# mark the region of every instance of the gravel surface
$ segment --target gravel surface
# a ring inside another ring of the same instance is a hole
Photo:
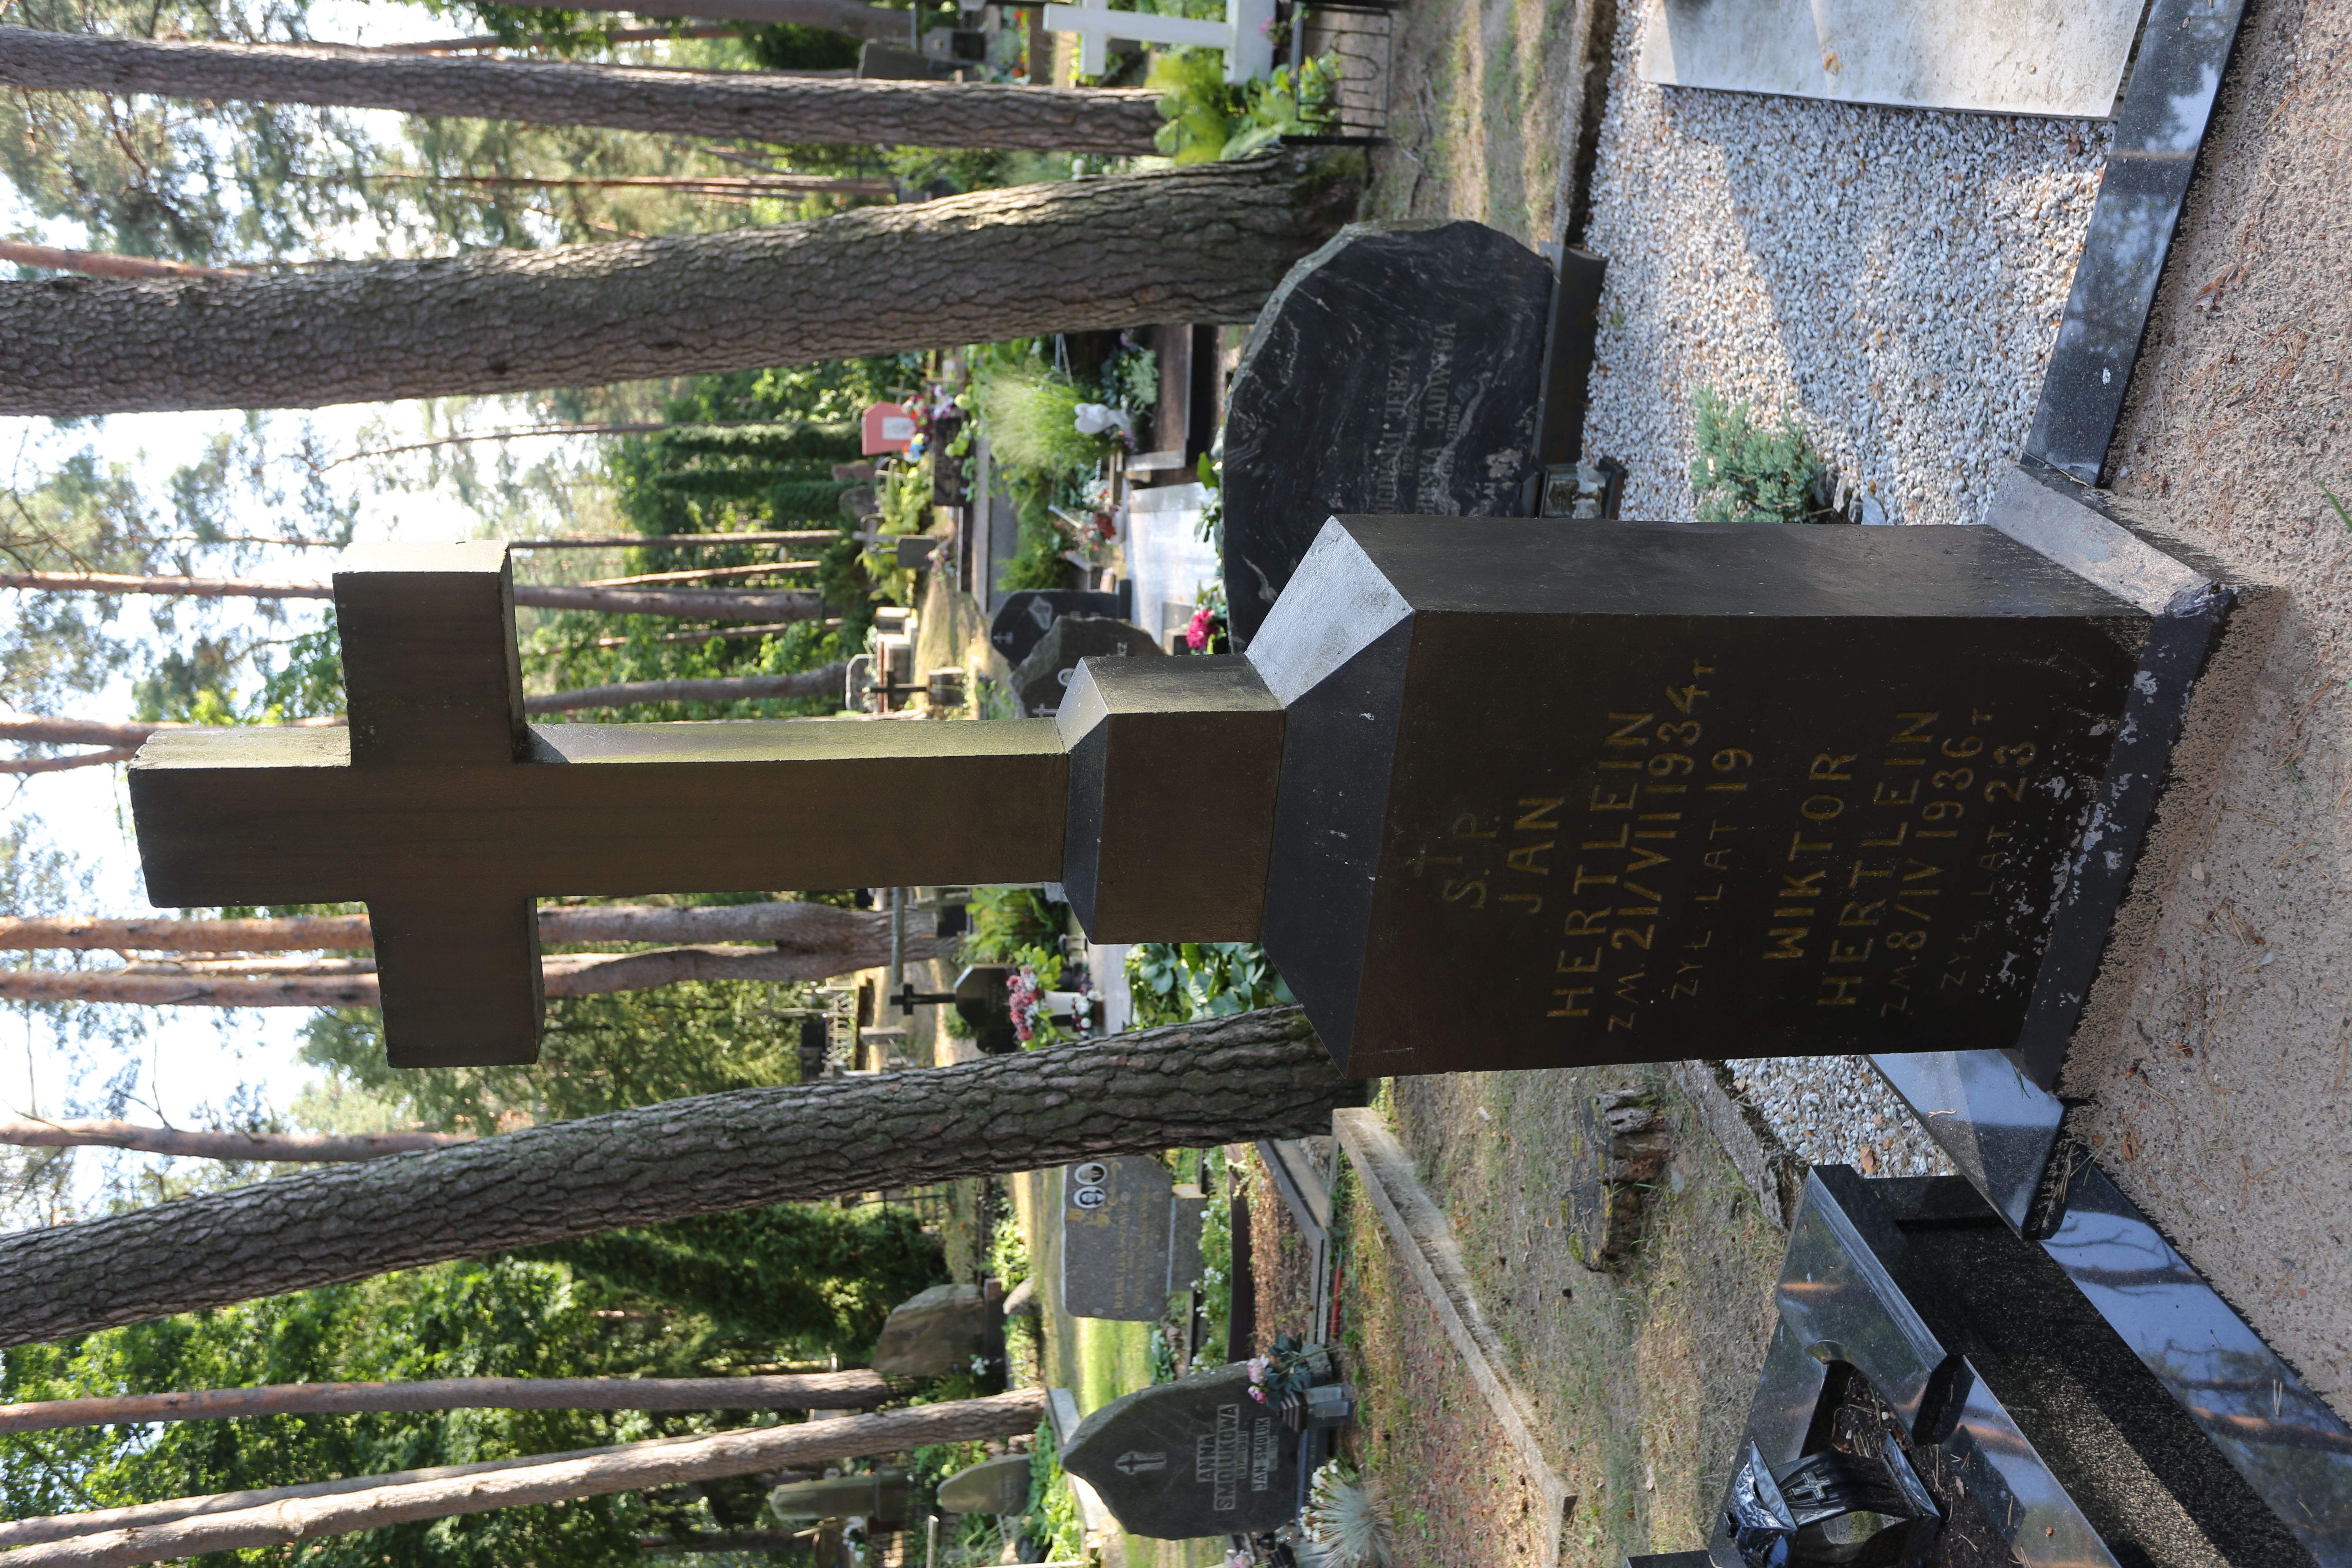
[[[1586,447],[1630,468],[1622,515],[1660,521],[1693,517],[1691,394],[1701,385],[1798,420],[1839,473],[1873,494],[1895,523],[1979,522],[1997,479],[2021,452],[2097,190],[2110,133],[2091,123],[1889,110],[1647,85],[1635,76],[1632,56],[1646,6],[1625,5],[1596,170],[1588,247],[1610,259]]]
[[[1728,1063],[1739,1093],[1753,1102],[1789,1149],[1808,1163],[1844,1163],[1875,1177],[1958,1173],[1953,1166],[1901,1101],[1861,1057],[1803,1057],[1738,1060]]]

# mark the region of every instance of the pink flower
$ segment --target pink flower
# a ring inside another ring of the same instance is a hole
[[[1216,617],[1210,606],[1203,605],[1197,609],[1188,625],[1185,635],[1187,647],[1195,653],[1204,652],[1208,647]]]

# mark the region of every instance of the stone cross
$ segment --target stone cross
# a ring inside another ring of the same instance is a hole
[[[1037,882],[1061,876],[1066,765],[1053,722],[934,723],[877,721],[528,725],[524,722],[509,563],[502,543],[478,542],[354,550],[332,578],[352,723],[348,729],[223,729],[159,733],[133,763],[130,784],[149,895],[160,906],[365,901],[371,914],[388,1047],[394,1066],[509,1064],[535,1060],[541,998],[534,909],[536,898],[933,883]]]
[[[1226,18],[1220,22],[1111,9],[1105,0],[1083,0],[1078,4],[1048,4],[1045,8],[1045,26],[1051,31],[1076,34],[1080,37],[1079,75],[1100,76],[1108,68],[1108,45],[1113,37],[1169,46],[1211,47],[1225,52],[1227,82],[1237,83],[1268,76],[1273,69],[1273,46],[1265,29],[1275,17],[1273,0],[1226,0]]]

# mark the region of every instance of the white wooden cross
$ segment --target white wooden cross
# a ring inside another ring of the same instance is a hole
[[[1108,68],[1108,45],[1113,37],[1162,45],[1213,47],[1224,51],[1228,83],[1238,83],[1272,74],[1274,46],[1266,32],[1275,16],[1274,0],[1226,0],[1226,16],[1222,22],[1111,9],[1107,0],[1087,0],[1080,4],[1048,4],[1045,8],[1045,27],[1053,31],[1076,34],[1080,37],[1079,75],[1100,76]]]

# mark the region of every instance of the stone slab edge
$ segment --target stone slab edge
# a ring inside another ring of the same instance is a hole
[[[1757,1200],[1765,1217],[1784,1234],[1790,1229],[1801,1201],[1807,1167],[1778,1137],[1759,1108],[1735,1089],[1729,1068],[1721,1062],[1693,1059],[1671,1064],[1671,1082],[1695,1110],[1702,1126],[1710,1133]]]
[[[1500,1340],[1474,1294],[1450,1224],[1420,1185],[1407,1156],[1373,1110],[1344,1108],[1334,1112],[1334,1131],[1391,1238],[1464,1359],[1494,1415],[1541,1495],[1554,1524],[1546,1533],[1538,1568],[1559,1568],[1560,1544],[1576,1500],[1536,1443],[1530,1402],[1505,1370]]]
[[[1101,1552],[1107,1568],[1126,1568],[1124,1531],[1095,1489],[1082,1478],[1065,1471],[1062,1478],[1071,1490],[1086,1539]],[[1058,1450],[1066,1447],[1082,1420],[1073,1391],[1065,1387],[1047,1390],[1046,1411]]]

